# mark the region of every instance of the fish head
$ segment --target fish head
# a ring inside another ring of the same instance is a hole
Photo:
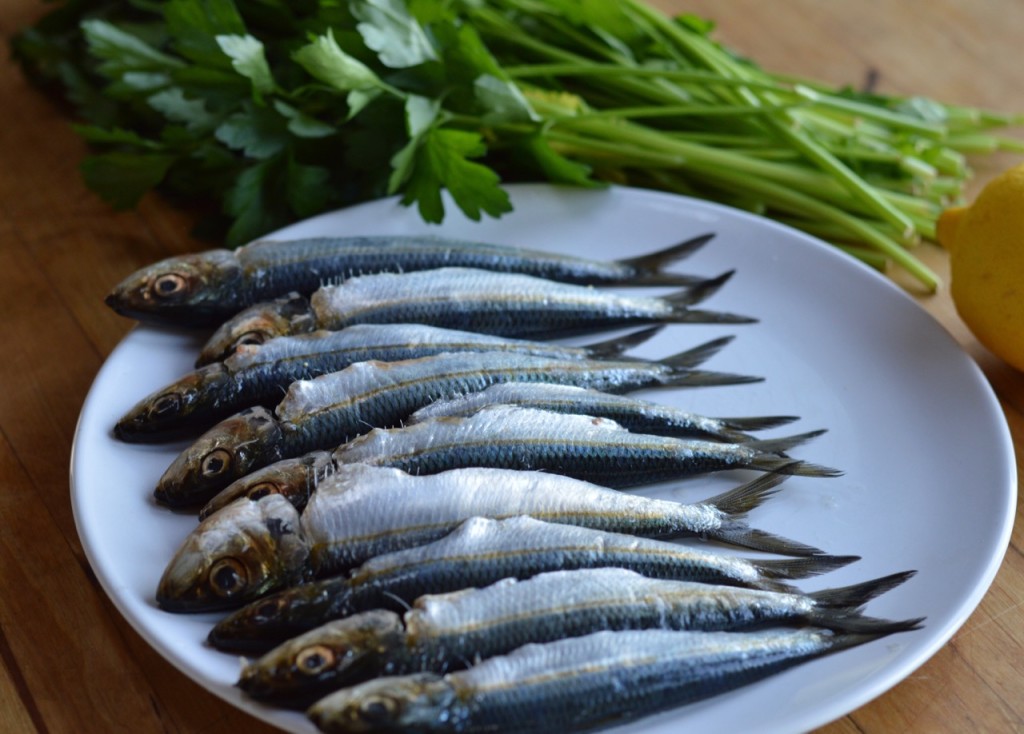
[[[281,427],[272,412],[261,406],[242,411],[222,421],[206,432],[177,456],[160,479],[154,492],[157,502],[174,507],[189,506],[207,502],[217,493],[239,478],[278,459],[281,439]]]
[[[251,500],[257,500],[269,494],[278,494],[286,498],[301,511],[320,480],[331,471],[332,465],[330,452],[317,451],[292,459],[285,459],[256,470],[234,481],[210,500],[200,511],[200,519],[204,518],[242,497],[246,497]]]
[[[440,720],[447,723],[445,730],[459,731],[459,723],[468,713],[465,704],[461,702],[453,683],[438,675],[427,672],[403,676],[386,676],[337,691],[321,699],[308,709],[307,715],[322,731],[367,732],[435,731]]]
[[[132,442],[180,438],[221,418],[233,411],[233,398],[238,394],[238,384],[222,363],[217,363],[198,369],[142,399],[118,420],[114,428],[114,435],[120,440]]]
[[[336,577],[290,587],[251,602],[229,614],[215,624],[208,635],[208,641],[215,649],[233,652],[265,652],[276,645],[321,625],[325,621],[354,613],[351,588],[346,578]]]
[[[262,345],[273,338],[310,332],[316,329],[316,321],[307,298],[297,293],[292,293],[277,299],[256,304],[240,311],[220,325],[202,348],[197,362],[200,366],[229,358],[239,347],[249,345]]]
[[[299,514],[290,503],[275,494],[259,502],[242,501],[230,506],[203,521],[188,535],[167,566],[157,586],[156,601],[162,609],[177,612],[202,612],[236,608],[282,586],[301,580],[307,572],[308,547],[299,527]]]
[[[121,315],[149,322],[183,325],[203,325],[221,322],[226,314],[234,312],[243,306],[238,285],[242,278],[242,271],[236,255],[229,250],[219,249],[169,258],[140,269],[120,282],[105,299],[108,306]]]
[[[394,657],[401,649],[404,627],[398,614],[383,610],[373,610],[328,623],[283,643],[261,657],[245,665],[236,685],[253,698],[288,705],[308,705],[338,688],[356,684],[383,674],[395,662]]]

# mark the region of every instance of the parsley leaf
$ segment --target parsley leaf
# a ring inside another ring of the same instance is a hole
[[[367,47],[377,52],[383,65],[393,68],[407,68],[438,58],[424,30],[400,0],[367,0],[363,2],[352,3],[352,12],[361,22],[356,26]]]
[[[433,128],[423,135],[415,152],[415,164],[408,179],[403,203],[409,204],[415,202],[421,215],[426,222],[441,222],[445,212],[440,189],[447,188],[456,204],[466,216],[475,221],[480,220],[482,212],[495,217],[512,210],[508,194],[499,186],[500,178],[491,168],[468,159],[482,157],[487,152],[482,137],[477,133],[453,129]]]
[[[273,91],[275,86],[274,80],[265,56],[263,44],[257,39],[249,35],[217,35],[216,41],[221,50],[231,58],[233,67],[242,76],[251,80],[255,96],[260,97]]]

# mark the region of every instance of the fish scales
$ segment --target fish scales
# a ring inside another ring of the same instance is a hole
[[[437,418],[389,430],[376,429],[339,447],[332,453],[336,464],[361,463],[400,468],[411,473],[433,473],[457,467],[481,466],[552,471],[610,487],[622,488],[706,472],[740,468],[769,468],[782,471],[787,463],[783,458],[768,456],[754,445],[674,438],[631,433],[611,420],[502,405],[487,407],[465,418]]]
[[[254,303],[295,291],[308,295],[325,282],[378,271],[407,272],[450,265],[520,272],[555,280],[573,282],[630,285],[687,285],[703,280],[691,275],[666,272],[662,268],[683,258],[711,239],[712,235],[702,235],[653,253],[619,261],[595,261],[549,252],[433,236],[374,235],[350,237],[318,237],[290,240],[260,240],[234,250],[218,249],[165,259],[134,272],[118,284],[105,300],[117,313],[149,322],[194,326],[213,325]]]
[[[666,387],[687,384],[693,375],[703,373],[669,363],[634,360],[563,360],[497,352],[447,353],[401,362],[358,362],[340,371],[293,383],[273,413],[263,408],[251,408],[226,418],[199,437],[173,461],[160,479],[154,493],[159,502],[174,506],[204,503],[235,480],[273,462],[318,449],[329,449],[376,426],[399,426],[412,412],[435,400],[477,390],[499,382],[518,381],[560,382],[618,392],[650,387]]]
[[[673,406],[576,386],[551,383],[504,383],[491,386],[481,391],[434,402],[416,411],[411,417],[409,424],[443,416],[467,417],[486,407],[503,404],[561,413],[581,414],[611,419],[631,432],[674,437],[701,438],[729,442],[749,441],[753,436],[743,431],[775,427],[797,420],[791,416],[771,416],[733,419],[709,417],[682,410]]]
[[[385,273],[350,279],[339,285],[319,289],[310,297],[310,307],[319,328],[336,329],[359,323],[420,322],[442,327],[513,337],[541,337],[566,336],[636,323],[641,324],[672,320],[679,308],[671,301],[659,298],[625,296],[595,288],[552,282],[526,276],[460,268],[442,268],[435,270],[399,274]]]
[[[337,691],[313,705],[307,713],[322,732],[402,731],[474,733],[500,731],[560,732],[581,731],[637,718],[729,691],[803,662],[878,639],[880,635],[838,634],[811,628],[738,633],[648,630],[638,631],[607,631],[541,644],[526,645],[507,655],[490,658],[468,669],[441,676],[427,673],[385,677]]]
[[[510,337],[549,339],[633,325],[681,323],[747,324],[757,319],[730,313],[698,309],[692,307],[709,297],[727,281],[732,272],[669,294],[655,297],[627,296],[606,289],[563,283],[520,274],[448,267],[414,272],[380,273],[352,278],[336,285],[324,285],[308,297],[293,294],[251,306],[221,324],[203,347],[200,358],[202,362],[220,359],[242,344],[319,329],[337,330],[359,323],[419,323]]]
[[[446,352],[486,351],[517,353],[565,360],[611,358],[652,336],[656,329],[649,329],[580,347],[511,339],[413,324],[389,324],[385,325],[358,325],[338,331],[319,331],[297,336],[276,338],[259,345],[243,345],[224,361],[205,365],[142,399],[117,422],[114,433],[122,440],[135,441],[163,440],[213,425],[217,421],[245,408],[260,405],[272,407],[280,401],[291,383],[344,369],[354,363],[371,360],[388,362],[419,358]]]
[[[276,492],[255,499],[241,498],[207,517],[184,539],[168,564],[158,584],[156,599],[162,608],[197,611],[236,606],[249,599],[298,580],[339,574],[376,555],[428,543],[447,534],[463,521],[474,516],[504,517],[529,515],[556,522],[658,537],[698,535],[746,547],[794,555],[817,554],[817,549],[750,528],[742,519],[746,512],[773,495],[783,476],[768,474],[713,499],[716,503],[683,504],[630,495],[555,475],[484,469],[462,469],[435,476],[414,477],[395,469],[355,465],[342,467],[322,482],[301,513],[291,501]]]
[[[830,607],[815,596],[648,578],[626,569],[608,567],[543,573],[524,580],[507,578],[485,587],[421,596],[403,616],[379,609],[325,625],[288,641],[245,666],[237,685],[251,696],[273,702],[310,702],[325,693],[381,675],[420,672],[444,673],[468,666],[473,661],[504,654],[529,643],[540,643],[607,630],[650,629],[734,631],[770,624],[807,624],[847,631],[896,631],[915,626],[916,620],[894,622],[862,616],[857,608],[875,595],[877,580],[828,592],[842,597],[846,606]],[[315,674],[305,666],[310,654],[315,655]],[[884,592],[892,586],[885,580],[880,585]]]
[[[756,560],[690,547],[671,542],[542,521],[525,515],[504,520],[476,517],[464,521],[449,534],[432,543],[371,558],[346,575],[329,578],[286,589],[250,603],[218,622],[210,633],[210,642],[220,650],[264,652],[282,641],[334,619],[377,608],[403,611],[421,595],[484,586],[508,577],[525,578],[544,572],[571,569],[613,567],[627,568],[653,578],[675,579],[781,591],[795,591],[788,581],[820,574],[857,560],[852,556],[814,556],[798,558]]]
[[[560,475],[495,469],[462,469],[435,475],[413,476],[401,471],[354,464],[339,469],[339,473],[323,480],[302,514],[301,530],[310,543],[312,566],[320,576],[351,567],[379,554],[436,540],[470,517],[483,516],[501,519],[521,515],[547,520],[651,537],[676,537],[684,535],[712,535],[730,520],[727,515],[713,506],[697,504],[690,505],[611,491]]]

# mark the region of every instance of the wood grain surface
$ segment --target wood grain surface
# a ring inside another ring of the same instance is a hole
[[[44,13],[45,6],[34,0],[4,0],[0,28],[5,41],[0,77],[0,305],[0,513],[0,732],[201,732],[205,734],[261,734],[272,730],[214,697],[175,670],[134,633],[102,591],[82,551],[71,512],[68,475],[72,440],[81,404],[101,363],[132,325],[102,305],[107,288],[129,272],[159,258],[201,247],[188,236],[190,218],[153,196],[134,211],[115,214],[85,189],[76,170],[85,150],[59,109],[29,85],[7,57],[6,38]],[[870,82],[883,92],[930,95],[944,101],[1024,112],[1024,72],[1020,60],[1024,28],[1024,4],[1018,0],[783,0],[656,0],[663,9],[691,11],[717,20],[717,37],[770,69],[857,86]],[[935,656],[894,689],[822,730],[831,734],[907,732],[1024,732],[1024,539],[1019,521],[999,574],[974,615]],[[945,289],[918,300],[977,360],[999,396],[1017,447],[1024,446],[1024,378],[988,354],[962,326]],[[993,172],[1018,160],[1010,155],[976,162],[975,191]],[[924,246],[923,258],[943,276],[949,272],[944,254],[935,247]]]

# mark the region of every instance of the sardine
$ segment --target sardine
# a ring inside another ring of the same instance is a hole
[[[682,438],[691,438],[738,443],[755,439],[749,432],[782,426],[798,419],[794,416],[773,416],[726,418],[707,417],[666,405],[631,397],[568,385],[545,383],[504,383],[491,386],[481,391],[431,403],[412,414],[409,424],[446,416],[466,417],[492,405],[504,404],[562,413],[579,414],[611,419],[631,432]]]
[[[495,469],[462,469],[429,476],[412,476],[395,469],[350,464],[323,482],[302,513],[280,495],[272,494],[253,501],[244,498],[207,517],[187,537],[166,568],[157,588],[156,600],[163,608],[189,607],[190,612],[238,604],[299,580],[341,574],[373,557],[438,540],[472,516],[504,518],[526,515],[551,522],[657,538],[697,536],[741,547],[791,555],[815,555],[823,551],[749,527],[743,517],[775,493],[783,475],[764,475],[740,487],[692,505],[617,492],[562,476]],[[239,572],[232,578],[217,573],[227,561]]]
[[[407,273],[380,273],[352,278],[337,285],[324,285],[308,297],[295,294],[249,307],[221,324],[203,347],[198,361],[199,365],[226,358],[240,345],[263,342],[272,338],[318,330],[337,330],[359,323],[420,323],[441,327],[509,337],[541,339],[570,336],[626,326],[659,323],[750,323],[756,320],[745,316],[690,308],[719,289],[731,273],[662,297],[626,296],[593,287],[561,283],[525,275],[448,267]]]
[[[398,362],[358,362],[340,371],[291,383],[286,395],[273,412],[262,407],[250,408],[222,421],[203,434],[174,460],[157,484],[155,495],[158,501],[174,507],[204,503],[235,480],[265,465],[314,450],[332,448],[375,427],[397,426],[414,411],[435,400],[481,389],[500,382],[523,381],[557,382],[621,392],[648,387],[669,387],[748,382],[758,379],[690,369],[689,363],[695,353],[705,359],[707,350],[703,346],[659,362],[635,360],[561,360],[497,352],[449,353]]]
[[[629,432],[611,420],[495,404],[467,417],[442,417],[392,429],[375,429],[336,448],[328,457],[320,453],[274,463],[230,485],[216,504],[254,492],[277,491],[300,503],[318,481],[344,465],[358,463],[399,468],[413,474],[430,474],[456,468],[479,467],[545,471],[581,479],[606,487],[624,488],[711,472],[742,469],[809,476],[832,477],[842,474],[838,470],[788,457],[784,453],[824,433],[820,430],[779,438],[734,443],[655,436]]]
[[[484,351],[506,352],[559,359],[613,359],[654,335],[660,328],[654,327],[580,347],[566,346],[554,343],[517,340],[413,324],[396,325],[360,325],[334,332],[321,331],[299,336],[274,339],[265,344],[243,347],[226,360],[205,366],[156,391],[140,401],[117,422],[114,435],[122,441],[158,441],[182,437],[207,428],[242,409],[259,405],[270,408],[278,403],[292,382],[341,370],[357,362],[371,360],[390,362],[435,355],[443,352]],[[706,353],[709,357],[730,340],[726,338],[708,344]]]
[[[244,666],[236,685],[251,697],[278,705],[304,707],[335,690],[380,676],[421,672],[445,673],[466,667],[474,661],[505,654],[528,643],[540,643],[607,630],[668,629],[672,630],[733,631],[768,625],[808,625],[838,631],[869,633],[905,630],[908,624],[865,616],[861,610],[868,601],[908,580],[913,572],[900,573],[846,587],[827,589],[809,594],[763,591],[683,581],[651,579],[624,568],[603,568],[550,572],[522,580],[508,578],[487,587],[420,597],[405,615],[378,609],[328,623],[288,641]]]
[[[463,734],[503,731],[561,734],[621,723],[729,691],[804,662],[882,638],[891,633],[841,633],[811,628],[795,630],[773,629],[758,632],[608,631],[541,644],[526,645],[507,655],[490,658],[466,670],[442,675],[428,673],[383,677],[332,693],[309,708],[308,715],[323,732],[456,732]],[[906,630],[917,629],[915,622],[908,622]]]
[[[563,282],[624,285],[688,285],[704,280],[696,276],[664,272],[664,268],[690,254],[715,236],[708,233],[643,256],[610,262],[594,261],[546,252],[425,235],[417,236],[390,235],[347,237],[323,237],[278,241],[262,239],[232,251],[220,249],[170,258],[140,269],[119,283],[106,298],[107,304],[119,314],[144,321],[193,326],[216,324],[247,306],[294,291],[310,294],[325,282],[373,272],[408,272],[450,265],[529,274]]]
[[[542,521],[526,516],[501,520],[473,517],[442,538],[422,546],[377,556],[345,575],[293,586],[250,602],[218,622],[209,633],[209,644],[223,651],[264,653],[281,642],[333,620],[376,608],[404,612],[415,599],[427,593],[440,593],[488,585],[505,578],[526,578],[544,572],[569,569],[615,567],[631,569],[651,578],[674,579],[795,593],[796,589],[788,582],[820,575],[858,560],[858,556],[812,556],[772,559],[750,559],[690,547],[677,543]],[[190,611],[184,605],[173,611]]]

